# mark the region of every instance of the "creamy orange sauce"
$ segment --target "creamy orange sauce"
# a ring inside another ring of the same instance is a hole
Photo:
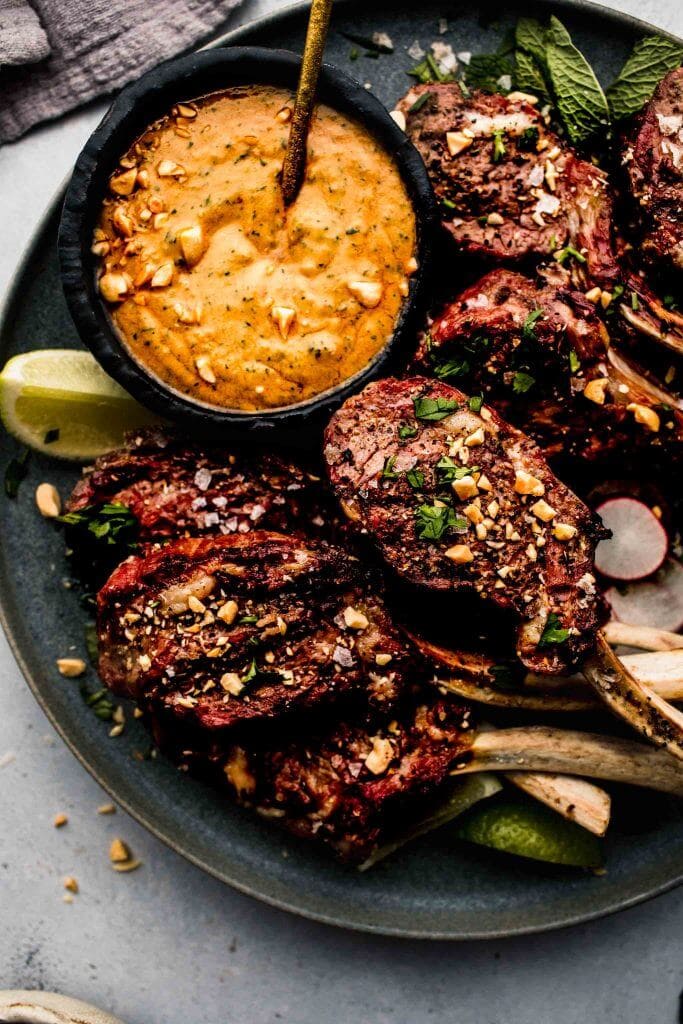
[[[285,211],[278,182],[287,141],[292,104],[291,93],[269,86],[238,87],[177,108],[150,128],[125,155],[112,179],[92,245],[101,263],[99,287],[124,342],[136,360],[176,390],[209,405],[255,411],[294,404],[326,391],[364,368],[391,338],[415,266],[415,216],[400,174],[390,157],[362,126],[325,105],[317,107],[309,137],[306,177],[298,197]]]

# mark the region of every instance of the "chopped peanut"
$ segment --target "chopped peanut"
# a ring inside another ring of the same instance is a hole
[[[134,167],[121,174],[111,178],[109,184],[111,191],[115,194],[121,196],[129,196],[134,190],[138,174],[137,169]]]
[[[455,492],[460,500],[465,500],[474,497],[478,494],[478,488],[472,476],[467,476],[452,482],[452,488]]]
[[[605,402],[605,396],[608,383],[608,378],[595,378],[587,383],[583,391],[584,397],[598,405],[603,405]]]
[[[123,301],[129,289],[129,282],[127,276],[123,274],[113,273],[106,273],[100,278],[98,286],[100,293],[105,300],[112,303]]]
[[[203,355],[198,357],[195,361],[196,368],[199,375],[203,380],[210,384],[215,384],[217,379],[208,356]]]
[[[643,425],[652,432],[658,432],[660,429],[660,418],[653,408],[638,403],[630,403],[627,407],[628,411],[633,413],[636,422]]]
[[[244,688],[244,686],[238,674],[233,672],[223,674],[220,680],[221,687],[227,692],[233,696],[238,696]]]
[[[364,614],[351,606],[347,606],[344,610],[343,615],[344,620],[348,628],[356,630],[363,630],[367,628],[370,622]]]
[[[383,289],[380,282],[359,281],[349,282],[347,286],[352,295],[364,306],[371,308],[376,307],[381,301]]]
[[[406,120],[405,116],[402,111],[398,110],[393,110],[389,112],[391,117],[401,130],[405,132],[406,128]]]
[[[296,317],[296,309],[284,306],[273,306],[271,310],[271,316],[277,325],[282,338],[286,340]]]
[[[562,541],[567,541],[572,539],[577,533],[577,528],[567,523],[557,523],[553,530],[553,534],[556,539]]]
[[[447,558],[458,564],[466,564],[471,562],[474,560],[474,556],[469,545],[463,544],[458,544],[447,549],[444,553]]]
[[[465,438],[464,443],[467,447],[475,447],[483,444],[485,439],[485,435],[483,427],[479,427],[471,434]]]
[[[237,602],[233,600],[229,600],[218,609],[216,616],[228,625],[232,624],[234,622],[238,612],[238,606]]]
[[[84,660],[80,658],[59,658],[56,663],[58,670],[62,676],[70,678],[75,678],[84,674],[86,670],[86,664]]]
[[[553,519],[556,514],[555,510],[543,499],[540,499],[531,506],[531,512],[539,519],[544,522],[548,522]]]
[[[517,470],[515,476],[515,483],[514,488],[517,493],[524,495],[542,496],[545,492],[545,487],[541,480],[524,470]]]
[[[36,505],[41,515],[46,518],[55,518],[60,515],[61,509],[61,498],[55,486],[49,483],[42,483],[37,488],[35,494]]]
[[[161,265],[153,275],[150,283],[153,288],[168,286],[172,282],[174,268],[172,263],[169,262]]]
[[[375,657],[375,661],[378,666],[383,667],[390,663],[392,659],[392,655],[388,653],[378,653]]]
[[[178,232],[177,237],[178,241],[184,261],[189,267],[193,267],[198,263],[202,256],[204,251],[204,238],[201,226],[197,224],[190,227],[185,228]]]
[[[472,135],[467,135],[461,131],[446,132],[446,143],[450,156],[454,157],[472,145],[473,139]]]
[[[365,760],[365,765],[372,774],[378,775],[383,773],[388,767],[394,756],[394,749],[390,740],[377,736],[373,738],[373,746],[372,750]]]

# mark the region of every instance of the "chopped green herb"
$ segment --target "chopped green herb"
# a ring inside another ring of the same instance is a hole
[[[528,374],[522,371],[517,371],[514,375],[512,384],[514,393],[519,395],[527,393],[535,383],[535,378]]]
[[[115,706],[111,700],[106,689],[102,689],[92,692],[88,690],[86,686],[82,686],[80,692],[86,706],[90,707],[97,718],[103,721],[108,721],[112,719]]]
[[[381,475],[382,479],[394,480],[398,478],[398,474],[395,470],[396,456],[394,455],[386,458],[384,464]]]
[[[442,420],[459,408],[457,401],[440,397],[435,399],[427,397],[421,397],[413,399],[415,414],[416,418],[424,422],[437,422]]]
[[[474,413],[478,414],[481,410],[483,403],[483,395],[479,395],[470,397],[468,404],[469,409]]]
[[[255,624],[258,620],[258,615],[246,615],[239,618],[238,623],[244,625],[251,624]]]
[[[432,505],[422,504],[415,509],[416,525],[418,537],[424,540],[439,540],[448,529],[465,530],[468,524],[464,518],[456,516],[453,509],[448,505]]]
[[[432,74],[431,68],[426,59],[424,59],[406,72],[407,74],[417,79],[422,84],[432,83],[435,80]],[[422,95],[416,102],[424,101]],[[408,112],[414,111],[414,106]],[[432,94],[425,93],[423,96]]]
[[[632,290],[630,301],[632,310],[636,311],[639,310],[640,306],[639,300],[637,294]]]
[[[355,61],[357,60],[359,56],[359,52],[357,48],[352,48],[349,53],[349,60],[351,61]]]
[[[662,303],[665,308],[670,311],[678,311],[678,303],[673,295],[667,294],[662,298]]]
[[[524,151],[535,150],[539,137],[538,128],[532,127],[524,130],[518,138],[517,143],[519,149]]]
[[[539,647],[544,647],[556,644],[564,643],[569,637],[569,630],[562,627],[558,616],[554,613],[550,613],[546,621],[539,643]]]
[[[456,204],[448,198],[444,197],[441,200],[442,205],[448,209],[452,210],[456,209]]]
[[[453,459],[448,456],[442,456],[436,464],[436,469],[443,483],[449,483],[472,475],[479,470],[479,466],[463,466],[455,463]]]
[[[536,308],[527,315],[522,328],[522,339],[528,342],[533,342],[537,339],[535,328],[537,321],[543,317],[543,310],[539,308]]]
[[[504,129],[496,129],[492,132],[493,140],[493,159],[494,163],[498,162],[503,159],[506,153],[505,142],[504,144],[505,133]]]
[[[406,478],[410,486],[415,490],[421,490],[424,488],[425,478],[424,473],[420,470],[414,468],[406,471]]]
[[[245,685],[253,681],[258,676],[258,671],[255,658],[254,658],[245,674],[239,679]]]
[[[426,91],[417,98],[408,110],[408,114],[414,113],[420,110],[434,95],[432,92]]]
[[[470,369],[470,364],[468,360],[463,359],[461,360],[449,360],[434,364],[433,368],[435,376],[441,380],[447,380],[466,375]]]
[[[573,259],[582,264],[586,263],[586,257],[571,245],[568,245],[554,253],[554,258],[560,265],[564,265],[569,258]]]
[[[581,364],[577,354],[575,350],[571,349],[569,353],[569,361],[570,371],[572,374],[576,373],[580,370]]]
[[[119,503],[109,503],[102,505],[87,506],[80,510],[57,517],[56,521],[66,526],[91,535],[98,541],[108,546],[120,545],[129,549],[135,546],[138,524],[136,517],[130,512],[127,506]]]
[[[401,423],[398,428],[398,436],[400,440],[407,440],[416,436],[418,432],[418,427],[407,423]]]
[[[28,462],[30,455],[30,449],[26,448],[16,457],[11,459],[6,468],[4,479],[4,486],[7,497],[13,499],[18,495],[20,484],[27,475],[28,471]]]

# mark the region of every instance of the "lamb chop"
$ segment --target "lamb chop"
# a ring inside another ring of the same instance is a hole
[[[623,669],[599,631],[605,615],[592,572],[595,544],[605,534],[594,514],[552,474],[536,444],[500,418],[492,409],[443,383],[414,376],[403,380],[388,379],[370,384],[360,395],[350,398],[333,417],[326,432],[324,453],[332,485],[350,519],[371,537],[389,566],[403,579],[423,590],[445,594],[472,593],[514,616],[518,621],[516,655],[528,669],[545,674],[560,674],[577,663],[608,705],[643,733],[683,758],[683,715]]]
[[[131,434],[125,447],[99,458],[75,487],[67,505],[67,512],[73,515],[89,508],[107,505],[125,506],[138,523],[138,539],[145,544],[187,535],[244,533],[256,529],[320,531],[335,514],[316,477],[299,466],[272,453],[250,451],[238,453],[219,448],[201,448],[158,430],[152,429]]]
[[[666,269],[680,272],[683,268],[683,67],[679,67],[666,75],[659,84],[651,100],[637,117],[625,141],[623,159],[632,196],[637,204],[642,225],[642,253],[650,260]]]
[[[465,97],[458,83],[438,83],[412,87],[398,105],[406,120],[406,131],[423,158],[436,193],[442,205],[444,226],[461,251],[498,262],[516,263],[522,260],[546,261],[555,253],[560,260],[570,260],[576,283],[610,289],[620,278],[612,247],[612,203],[604,172],[581,159],[548,127],[544,118],[528,97],[518,94],[507,97],[476,91]]]
[[[398,699],[406,672],[415,672],[419,657],[394,626],[377,591],[346,552],[321,544],[313,548],[303,540],[263,531],[227,536],[179,539],[141,556],[131,556],[118,567],[98,595],[99,673],[108,687],[189,733],[279,722],[286,716],[310,712],[359,691],[365,702],[381,704]]]
[[[214,751],[216,767],[240,801],[277,820],[296,835],[325,842],[345,861],[362,865],[418,815],[433,812],[433,800],[446,797],[453,776],[492,769],[531,776],[536,772],[571,772],[636,784],[683,796],[683,777],[674,758],[638,743],[558,729],[532,728],[477,731],[466,708],[432,691],[418,692],[399,714],[389,719],[367,711],[320,733],[279,743],[274,749],[241,743],[224,752]]]
[[[422,342],[415,361],[418,368],[445,380],[454,381],[494,402],[512,422],[524,427],[550,457],[565,456],[599,462],[623,452],[637,453],[642,458],[671,461],[683,458],[683,414],[676,399],[644,376],[630,358],[611,346],[605,326],[596,311],[595,304],[555,274],[550,282],[543,274],[534,280],[511,270],[499,269],[490,272],[463,292],[440,313]],[[634,313],[629,302],[628,314]]]

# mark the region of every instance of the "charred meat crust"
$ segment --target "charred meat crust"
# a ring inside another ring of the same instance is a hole
[[[329,732],[295,740],[268,750],[238,745],[216,760],[229,787],[240,801],[256,808],[263,816],[278,819],[290,832],[305,838],[314,838],[331,846],[344,861],[361,863],[405,823],[405,817],[415,810],[415,804],[437,794],[457,761],[466,757],[469,745],[468,712],[455,702],[431,693],[424,694],[392,721],[369,714],[337,724]]]
[[[101,457],[77,484],[67,505],[67,511],[77,511],[87,506],[115,503],[126,506],[139,523],[139,540],[144,543],[188,535],[243,533],[255,529],[289,530],[294,529],[314,533],[333,529],[336,512],[316,477],[292,462],[274,454],[252,451],[238,453],[219,448],[202,448],[184,443],[179,437],[153,429],[131,434],[125,447]]]
[[[540,276],[535,280],[510,270],[496,269],[464,291],[440,313],[421,342],[415,363],[423,372],[452,377],[469,390],[491,400],[509,420],[526,430],[543,448],[547,456],[603,462],[626,450],[641,458],[665,457],[679,460],[683,455],[683,418],[672,398],[645,378],[631,358],[618,355],[592,302],[555,272],[551,282]]]
[[[104,682],[117,693],[134,698],[149,715],[165,713],[190,728],[220,730],[273,721],[293,712],[320,710],[346,694],[361,692],[378,705],[396,700],[406,673],[418,659],[393,625],[377,592],[349,555],[323,544],[313,549],[298,539],[256,530],[248,534],[226,537],[178,540],[141,557],[131,557],[115,571],[98,595],[99,672]]]
[[[406,116],[407,133],[421,154],[442,207],[444,227],[462,251],[499,262],[549,259],[553,252],[571,245],[585,260],[573,267],[577,281],[609,287],[620,277],[612,248],[612,203],[604,173],[575,154],[560,138],[549,130],[541,113],[528,101],[475,91],[466,99],[457,83],[437,83],[413,87],[397,106]],[[427,100],[416,106],[416,101],[427,95]]]
[[[642,251],[645,256],[662,265],[679,271],[683,270],[683,67],[679,67],[665,76],[659,84],[651,100],[637,117],[625,141],[623,160],[631,192],[639,211],[643,230]]]
[[[604,614],[593,576],[593,549],[605,532],[592,512],[550,471],[537,445],[485,406],[474,413],[465,394],[445,384],[413,376],[404,380],[388,379],[370,384],[361,394],[348,400],[333,417],[326,432],[324,451],[331,483],[350,519],[374,541],[386,562],[404,579],[420,587],[441,592],[478,594],[519,619],[517,653],[524,665],[537,672],[558,673],[581,660],[593,646],[595,634]],[[550,643],[542,636],[552,614],[567,632],[562,642]],[[434,403],[441,402],[449,412],[434,413]],[[438,421],[425,422],[420,416],[437,415]]]

